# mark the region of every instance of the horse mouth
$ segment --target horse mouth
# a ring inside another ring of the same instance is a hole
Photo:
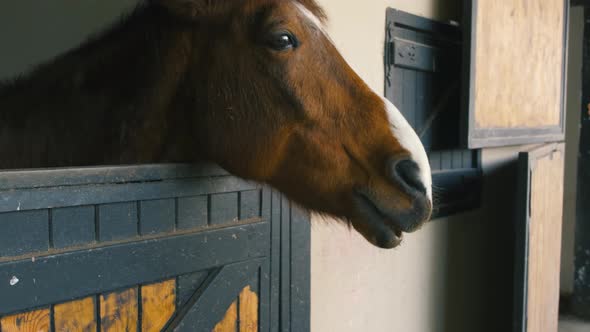
[[[370,242],[376,246],[381,248],[388,249],[394,248],[400,245],[403,239],[403,231],[395,217],[391,216],[380,208],[369,195],[360,191],[355,191],[354,195],[354,199],[358,210],[363,219],[364,230],[353,223],[353,226]]]

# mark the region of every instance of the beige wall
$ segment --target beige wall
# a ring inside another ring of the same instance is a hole
[[[369,245],[363,238],[339,224],[314,216],[312,238],[312,332],[394,331],[415,332],[510,331],[512,291],[512,218],[516,177],[514,163],[521,148],[488,149],[482,153],[486,177],[483,206],[481,210],[448,219],[434,221],[418,232],[406,237],[401,247],[393,250],[380,250]],[[330,16],[329,32],[346,59],[376,91],[383,91],[383,50],[385,11],[388,6],[423,16],[443,20],[459,20],[459,1],[415,0],[382,0],[360,1],[320,0]]]

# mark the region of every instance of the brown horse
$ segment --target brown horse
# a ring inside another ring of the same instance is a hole
[[[124,163],[194,162],[204,160],[214,161],[238,176],[270,184],[304,207],[344,219],[376,246],[390,248],[399,245],[403,232],[412,232],[430,217],[432,207],[430,170],[425,152],[417,136],[393,105],[371,90],[347,64],[324,31],[325,14],[313,0],[152,0],[142,4],[124,20],[97,37],[20,78],[0,84],[0,168],[56,167]]]

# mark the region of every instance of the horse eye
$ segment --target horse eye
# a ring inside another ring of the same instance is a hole
[[[279,51],[289,50],[298,46],[298,42],[296,38],[292,35],[288,33],[280,33],[270,37],[269,42],[269,46],[273,49]]]

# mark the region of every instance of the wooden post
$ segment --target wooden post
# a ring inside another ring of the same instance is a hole
[[[590,97],[590,7],[586,7],[584,15],[585,19],[583,52],[582,97],[581,114],[582,118],[581,123],[580,149],[578,175],[577,210],[575,254],[574,292],[572,302],[572,309],[575,314],[586,319],[590,319],[590,208]]]

